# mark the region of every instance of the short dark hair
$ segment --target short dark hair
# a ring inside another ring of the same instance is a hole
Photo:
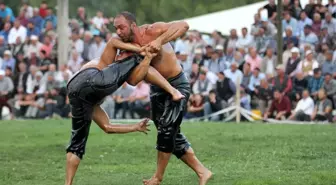
[[[119,17],[122,16],[131,23],[136,23],[136,16],[133,14],[127,11],[125,11],[120,13],[115,17]]]
[[[216,94],[216,90],[212,89],[213,90],[210,90],[209,94],[213,93]]]

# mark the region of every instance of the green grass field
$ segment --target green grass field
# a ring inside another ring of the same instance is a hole
[[[248,124],[191,123],[185,123],[182,128],[192,144],[198,156],[215,174],[209,185],[336,185],[336,136],[335,125],[282,125]],[[64,181],[65,147],[70,136],[70,120],[47,120],[45,121],[0,121],[0,184],[7,185],[62,185]],[[85,157],[80,166],[75,179],[75,185],[141,185],[142,179],[150,177],[155,169],[156,152],[154,148],[156,135],[154,127],[149,135],[135,133],[123,135],[106,135],[96,125],[92,124]],[[169,165],[162,185],[197,185],[197,177],[192,171],[174,157]]]

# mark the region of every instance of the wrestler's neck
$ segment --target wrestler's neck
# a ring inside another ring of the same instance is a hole
[[[142,45],[143,43],[143,38],[145,33],[145,29],[144,29],[140,27],[135,27],[133,31],[134,36],[133,41],[133,43],[138,43],[136,44]]]

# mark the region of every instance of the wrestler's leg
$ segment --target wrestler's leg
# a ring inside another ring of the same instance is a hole
[[[141,70],[145,70],[140,68],[139,69],[135,68],[135,69],[131,74],[127,82],[133,85],[137,84],[138,83],[143,80],[144,80],[149,83],[159,87],[163,89],[172,95],[172,99],[175,101],[179,100],[184,97],[178,90],[171,86],[167,80],[154,68],[150,66],[149,67],[147,72],[143,77],[141,74],[140,76],[138,71]],[[138,67],[141,65],[137,66]]]
[[[70,152],[66,154],[66,178],[65,185],[72,185],[72,184],[74,177],[79,165],[81,159],[76,155]]]

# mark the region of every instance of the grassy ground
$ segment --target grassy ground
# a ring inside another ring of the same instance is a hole
[[[197,153],[198,157],[215,173],[214,179],[208,185],[332,185],[336,184],[336,133],[334,125],[278,125],[248,124],[187,123],[182,127]],[[64,150],[70,135],[70,121],[47,120],[49,121],[0,121],[0,184],[9,185],[63,185],[64,174],[65,154]],[[81,164],[74,184],[81,185],[140,185],[143,178],[149,178],[155,170],[155,129],[147,136],[136,133],[124,135],[106,135],[93,123],[87,147],[87,152]],[[163,185],[197,185],[197,179],[193,172],[173,157],[168,168]]]

